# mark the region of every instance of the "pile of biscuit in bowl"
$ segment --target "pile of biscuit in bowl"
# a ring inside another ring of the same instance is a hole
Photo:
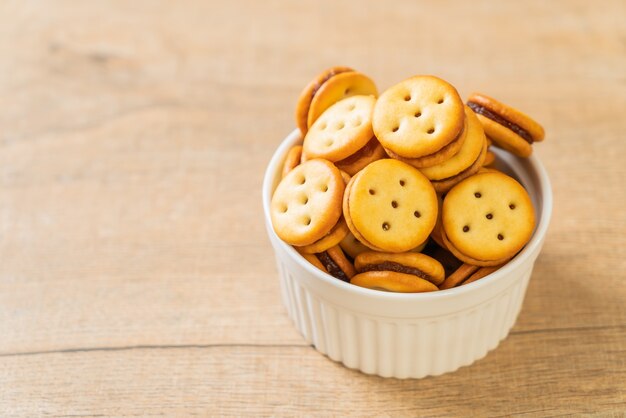
[[[531,238],[535,225],[535,212],[529,195],[520,182],[494,167],[495,157],[489,147],[496,146],[523,158],[531,155],[533,142],[544,140],[544,129],[529,116],[484,94],[472,93],[464,104],[457,90],[448,82],[433,76],[413,76],[391,87],[379,95],[375,83],[364,74],[347,67],[333,67],[322,72],[302,90],[296,109],[296,123],[302,135],[302,143],[291,148],[285,158],[281,180],[272,196],[270,210],[272,225],[278,237],[295,248],[311,264],[338,279],[358,286],[392,292],[424,292],[448,289],[474,282],[497,270],[517,254]]]

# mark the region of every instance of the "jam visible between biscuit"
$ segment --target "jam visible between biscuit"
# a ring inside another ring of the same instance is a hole
[[[534,141],[532,137],[528,132],[518,125],[511,122],[502,117],[483,106],[474,102],[468,101],[467,104],[474,112],[494,121],[499,124],[504,126],[517,134],[530,144],[533,144]]]

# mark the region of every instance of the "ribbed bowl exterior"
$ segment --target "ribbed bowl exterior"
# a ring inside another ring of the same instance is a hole
[[[287,312],[302,336],[320,352],[352,369],[384,377],[409,378],[418,378],[450,372],[467,365],[483,357],[506,337],[514,324],[520,310],[530,275],[530,269],[520,273],[519,279],[495,298],[472,309],[441,317],[424,319],[383,318],[355,312],[330,302],[308,290],[296,278],[299,272],[291,272],[278,260],[283,299]]]
[[[266,213],[266,226],[276,257],[283,302],[291,319],[306,341],[331,359],[342,363],[347,367],[383,377],[408,378],[419,378],[451,372],[462,366],[466,366],[483,357],[506,337],[513,326],[520,311],[535,261],[541,249],[551,211],[551,190],[544,170],[535,177],[529,168],[513,167],[513,171],[527,188],[546,224],[542,226],[540,221],[532,241],[513,261],[493,274],[472,284],[455,289],[425,294],[393,294],[365,289],[344,283],[321,272],[307,262],[292,248],[280,240],[274,233],[268,216],[269,200],[277,179],[277,161],[297,139],[293,132],[278,150],[266,174],[264,189],[264,205]],[[536,168],[538,161],[533,161],[532,168]]]

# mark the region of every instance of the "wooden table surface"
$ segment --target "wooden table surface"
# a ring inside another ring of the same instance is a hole
[[[216,3],[199,1],[107,1],[3,2],[0,8],[0,416],[216,416],[220,415],[547,416],[589,414],[626,415],[626,155],[626,3],[574,1],[483,2],[235,1]],[[521,315],[507,340],[485,358],[454,373],[421,380],[396,380],[367,376],[334,363],[307,345],[291,324],[281,303],[273,255],[264,229],[260,193],[262,173],[278,142],[293,128],[293,108],[300,89],[321,69],[336,64],[350,65],[374,77],[381,90],[413,74],[436,74],[453,83],[464,97],[478,89],[529,112],[545,125],[548,139],[534,148],[552,176],[555,202],[552,224],[529,286]]]

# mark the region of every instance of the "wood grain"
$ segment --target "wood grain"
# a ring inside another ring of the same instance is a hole
[[[215,416],[219,415],[546,416],[593,414],[616,417],[626,414],[626,222],[626,140],[626,31],[624,2],[532,1],[516,4],[492,1],[392,2],[263,2],[55,1],[0,3],[0,388],[1,416]],[[534,148],[551,175],[555,200],[553,221],[530,283],[522,313],[509,338],[484,359],[453,374],[416,381],[386,380],[347,370],[308,347],[290,323],[280,303],[277,275],[262,219],[260,188],[262,173],[276,145],[293,127],[293,107],[300,89],[321,69],[336,64],[350,65],[372,76],[381,90],[414,73],[436,74],[452,82],[464,96],[477,89],[529,112],[544,124],[548,138]]]

